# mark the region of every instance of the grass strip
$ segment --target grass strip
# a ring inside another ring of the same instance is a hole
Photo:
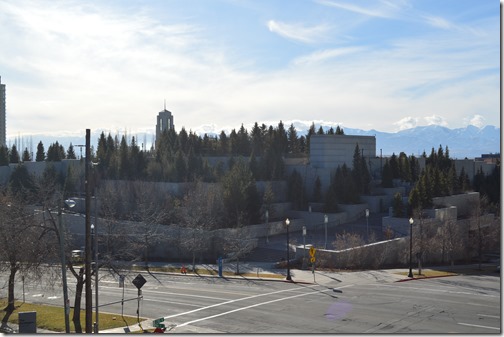
[[[26,312],[35,311],[37,314],[36,320],[37,328],[58,332],[65,332],[64,310],[63,307],[41,304],[29,303],[27,302],[15,301],[15,310],[9,319],[9,323],[19,324],[18,316],[19,312]],[[102,330],[117,328],[129,325],[129,326],[137,324],[137,317],[131,316],[124,316],[124,321],[120,314],[112,314],[99,312],[99,329]],[[82,329],[85,330],[85,310],[81,310],[80,316]],[[73,308],[71,308],[69,316],[70,320],[70,328],[71,332],[76,332],[72,321],[73,313]],[[5,308],[7,305],[7,299],[3,298],[0,301],[0,308]],[[93,312],[93,322],[95,317]],[[146,320],[141,318],[141,322]]]
[[[237,274],[233,272],[227,271],[223,271],[223,276],[236,276],[249,277],[270,278],[281,279],[286,277],[280,274],[264,273],[241,273]],[[154,272],[180,273],[180,268],[174,267],[148,267],[149,271]],[[213,269],[198,269],[193,273],[189,268],[186,274],[205,275],[218,276],[218,271]],[[147,269],[143,266],[134,266],[133,270],[144,271]]]

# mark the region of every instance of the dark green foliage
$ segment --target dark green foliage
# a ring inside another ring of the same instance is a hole
[[[13,144],[11,150],[9,154],[9,162],[12,164],[16,164],[20,162],[20,157],[15,144]]]
[[[248,165],[242,160],[238,160],[226,175],[222,178],[223,199],[227,222],[228,226],[233,227],[239,227],[248,225],[252,223],[257,223],[260,218],[259,210],[260,210],[261,199],[256,187],[255,181]]]
[[[25,166],[21,164],[17,166],[12,173],[9,180],[8,187],[12,195],[17,197],[24,201],[31,201],[34,197],[37,190],[33,179]]]
[[[393,208],[394,216],[397,217],[401,217],[404,215],[403,208],[404,210],[404,205],[402,200],[402,196],[401,193],[397,192],[394,196],[393,203]]]
[[[392,188],[393,186],[393,182],[392,171],[388,160],[387,158],[383,167],[382,174],[382,184],[381,182],[382,187],[387,188]]]
[[[74,147],[73,146],[71,142],[67,151],[66,158],[69,159],[74,159],[74,160],[76,159],[76,155],[74,151]]]
[[[43,143],[40,141],[37,146],[36,158],[36,162],[46,161],[45,160],[45,151]]]
[[[0,145],[0,166],[8,166],[9,164],[9,151],[7,147],[2,145]]]
[[[22,160],[23,162],[27,162],[31,161],[31,156],[29,150],[28,152],[28,148],[25,148],[24,152],[23,150]]]
[[[66,157],[64,147],[57,142],[59,141],[56,141],[56,142],[50,145],[47,151],[47,156],[46,161],[51,162],[58,162],[65,158]]]
[[[303,180],[299,172],[294,170],[289,177],[287,184],[288,185],[287,198],[292,204],[293,209],[298,210],[306,209],[305,208],[306,201],[304,189]]]

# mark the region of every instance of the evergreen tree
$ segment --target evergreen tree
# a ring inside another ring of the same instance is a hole
[[[69,148],[68,147],[66,158],[69,159],[74,159],[75,161],[76,157],[72,143],[70,143]]]
[[[24,152],[23,150],[22,161],[25,162],[30,162],[31,160],[31,156],[28,150],[28,148],[25,148]]]
[[[403,204],[402,197],[401,193],[397,192],[394,196],[393,201],[393,205],[394,217],[402,217],[404,213],[403,212],[404,205]]]
[[[306,138],[306,153],[309,154],[310,148],[310,139],[312,135],[316,134],[315,125],[313,121],[308,131]]]
[[[253,127],[251,133],[251,143],[252,151],[256,156],[262,154],[263,152],[264,146],[263,133],[257,122],[256,122]]]
[[[301,176],[295,169],[289,177],[287,185],[288,189],[287,196],[288,200],[293,203],[292,204],[293,209],[298,210],[304,209],[305,201],[303,181]]]
[[[124,134],[121,138],[121,140],[119,148],[119,166],[118,173],[119,179],[128,180],[130,177],[129,152],[128,147],[126,140],[126,136],[125,138]]]
[[[293,124],[291,123],[287,133],[288,140],[287,151],[290,154],[297,154],[300,152],[298,140],[297,132]]]
[[[175,165],[175,176],[176,182],[186,182],[187,180],[187,166],[186,161],[183,154],[181,150],[180,150],[176,152]]]
[[[221,155],[225,155],[229,154],[229,140],[227,136],[224,131],[221,131],[220,135],[219,136],[219,154]]]
[[[44,146],[42,142],[43,141],[39,141],[37,148],[36,157],[36,162],[46,161],[45,160],[45,151]]]
[[[58,162],[65,158],[65,153],[64,149],[62,145],[61,146],[57,140],[56,142],[50,145],[47,152],[47,156],[46,161],[51,162]]]
[[[389,163],[388,159],[387,158],[383,167],[382,174],[382,184],[381,182],[382,187],[387,188],[392,188],[393,186],[393,181],[392,172]]]
[[[15,144],[13,144],[11,150],[9,154],[9,162],[13,164],[16,164],[20,162],[20,157]]]
[[[335,134],[338,135],[344,135],[344,130],[338,125],[336,129],[336,130]]]
[[[9,151],[7,147],[8,146],[0,145],[0,166],[8,166],[9,164]]]
[[[242,160],[238,160],[233,166],[231,170],[222,178],[223,200],[227,217],[228,226],[237,227],[246,226],[259,220],[259,213],[261,200],[256,187],[255,181],[248,165]]]

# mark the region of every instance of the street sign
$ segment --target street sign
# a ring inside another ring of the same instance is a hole
[[[315,263],[316,260],[315,257],[311,257],[310,261],[311,263]]]
[[[157,319],[153,321],[153,325],[154,327],[165,328],[165,325],[160,322],[163,322],[164,321],[164,317]]]
[[[144,277],[140,274],[139,273],[132,282],[137,288],[139,291],[143,285],[147,282]]]
[[[313,246],[311,247],[310,248],[309,253],[312,258],[315,256],[316,250]]]

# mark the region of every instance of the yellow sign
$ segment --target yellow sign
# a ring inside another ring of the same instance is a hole
[[[311,257],[314,257],[316,252],[316,250],[313,246],[311,247],[310,248],[309,253]]]
[[[310,262],[313,263],[316,261],[315,257],[311,257]]]

